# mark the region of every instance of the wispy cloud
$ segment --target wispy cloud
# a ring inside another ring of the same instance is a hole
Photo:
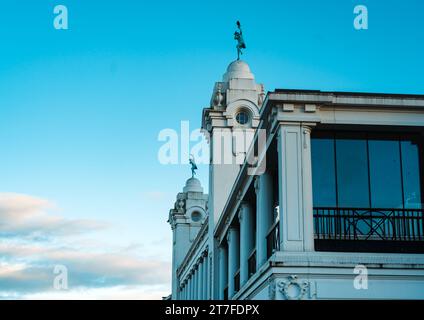
[[[169,281],[170,267],[169,262],[153,258],[141,257],[138,249],[142,248],[142,244],[129,244],[121,248],[106,248],[100,245],[96,247],[93,243],[86,247],[65,240],[76,239],[91,232],[103,230],[108,224],[93,220],[73,220],[49,213],[57,207],[48,200],[26,195],[7,193],[0,193],[0,298],[63,298],[84,297],[89,299],[98,298],[159,298],[166,293]],[[69,289],[64,292],[53,289],[54,276],[53,269],[55,265],[65,265],[68,271],[68,281]],[[146,290],[147,287],[156,288],[155,291]]]
[[[75,220],[66,219],[60,216],[48,214],[48,210],[55,208],[54,204],[47,200],[26,195],[11,193],[0,193],[0,236],[39,237],[43,237],[72,235],[105,228],[108,225],[104,222],[86,219],[73,219]]]

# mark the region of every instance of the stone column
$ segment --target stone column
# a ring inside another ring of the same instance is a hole
[[[274,202],[273,178],[269,171],[267,171],[255,179],[255,188],[257,199],[256,226],[256,250],[257,248],[256,266],[257,270],[268,260],[267,251],[267,235],[273,223]]]
[[[208,300],[208,287],[209,289],[208,280],[208,269],[209,263],[208,265],[209,260],[208,259],[208,255],[206,251],[204,254],[204,260],[203,285],[203,300]]]
[[[228,285],[228,248],[226,245],[222,244],[219,248],[219,298],[220,300],[224,300],[224,291],[225,289]]]
[[[280,250],[289,252],[310,251],[314,251],[313,217],[312,202],[311,152],[310,145],[310,127],[296,123],[280,124],[278,140],[279,190],[280,218]]]
[[[196,296],[196,300],[199,300],[199,288],[201,284],[200,271],[200,264],[197,265],[196,274],[196,286],[195,290]]]
[[[251,205],[247,202],[242,202],[239,211],[240,233],[240,288],[247,282],[249,278],[248,269],[248,259],[254,247],[255,242],[254,235],[254,218],[253,209]]]
[[[204,275],[203,277],[204,269],[204,261],[202,256],[199,261],[198,276],[198,300],[203,300],[203,288],[204,284],[203,281]]]
[[[193,269],[193,272],[191,280],[191,300],[195,300],[195,274]]]
[[[191,295],[191,299],[189,300],[195,300],[195,278],[194,269],[192,270],[191,285],[191,291],[190,289],[191,293],[190,293]]]
[[[193,291],[193,300],[197,300],[198,298],[198,268],[197,264],[194,268],[194,274]]]
[[[239,230],[235,227],[230,227],[228,231],[227,237],[228,247],[228,276],[229,280],[228,283],[228,298],[230,299],[234,296],[235,292],[234,277],[240,265],[240,234]]]
[[[191,300],[192,296],[191,298],[191,274],[188,278],[187,285],[187,300]]]
[[[304,224],[305,240],[304,242],[305,246],[305,251],[314,251],[314,229],[313,206],[313,200],[312,177],[312,171],[311,148],[311,131],[313,126],[302,125],[303,141],[303,154],[302,158],[303,166],[303,192],[304,212],[304,216],[305,226]]]

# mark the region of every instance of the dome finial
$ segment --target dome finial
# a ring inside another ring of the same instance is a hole
[[[239,31],[236,31],[234,34],[234,39],[237,40],[237,47],[236,45],[237,51],[237,60],[240,60],[240,55],[243,54],[242,49],[246,49],[246,45],[243,38],[241,27],[241,25],[239,21],[237,21],[236,23]]]

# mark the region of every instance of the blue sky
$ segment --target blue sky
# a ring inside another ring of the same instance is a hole
[[[418,0],[392,1],[367,0],[231,1],[76,1],[2,1],[0,13],[0,224],[7,225],[0,230],[0,298],[71,297],[85,295],[89,298],[159,298],[169,292],[170,271],[171,251],[171,230],[166,222],[169,209],[190,173],[188,165],[161,165],[156,155],[162,143],[157,138],[159,132],[167,127],[179,130],[180,121],[188,119],[192,130],[200,126],[202,108],[208,105],[214,82],[220,80],[227,66],[236,56],[234,34],[236,20],[241,20],[247,46],[243,59],[248,62],[258,82],[264,83],[266,90],[284,88],[424,94],[424,3]],[[52,264],[69,264],[69,288],[65,293],[51,290]],[[367,5],[369,12],[369,29],[360,31],[353,29],[353,8],[359,4]],[[69,11],[69,30],[55,30],[53,8],[59,4],[66,5]],[[198,176],[206,189],[208,169],[202,166]],[[103,266],[118,259],[108,269]]]

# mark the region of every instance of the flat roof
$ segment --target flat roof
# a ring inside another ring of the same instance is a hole
[[[315,94],[329,95],[348,96],[377,96],[397,98],[415,98],[424,99],[424,94],[408,94],[388,93],[384,93],[362,92],[354,92],[332,91],[311,90],[301,89],[276,89],[272,92],[269,93],[283,93]]]

